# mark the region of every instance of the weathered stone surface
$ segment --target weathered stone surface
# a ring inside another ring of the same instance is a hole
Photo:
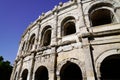
[[[66,76],[66,72],[69,77],[71,78],[69,79],[75,80],[73,79],[82,80],[102,80],[100,79],[105,77],[100,74],[105,74],[100,71],[101,70],[107,70],[100,67],[107,66],[107,65],[103,65],[104,61],[107,64],[107,60],[111,61],[115,59],[120,59],[119,54],[120,56],[120,0],[71,0],[65,3],[61,3],[52,10],[48,11],[47,13],[43,13],[37,20],[30,25],[28,27],[22,36],[19,47],[16,59],[15,60],[14,68],[10,80],[42,80],[43,76],[44,75],[45,80],[63,80],[67,79],[69,80]],[[118,74],[119,76],[120,69],[117,67],[113,67],[111,64],[112,68],[112,69],[108,70],[111,74],[113,69],[117,68]],[[115,66],[119,66],[120,61],[118,64],[114,64]],[[79,77],[74,77],[75,75],[79,75]],[[111,78],[111,80],[116,80],[112,78]],[[119,79],[117,80],[120,80],[120,78],[118,75]],[[110,79],[108,76],[106,77]]]
[[[63,47],[63,51],[68,51],[73,49],[74,48],[70,45],[65,46]]]

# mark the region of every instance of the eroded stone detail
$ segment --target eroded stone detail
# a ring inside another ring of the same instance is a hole
[[[56,6],[51,10],[46,13],[42,13],[42,15],[38,17],[39,18],[32,23],[31,23],[25,31],[22,36],[19,47],[16,59],[15,58],[14,68],[10,80],[24,80],[22,79],[31,80],[42,80],[42,76],[49,78],[49,80],[61,80],[68,79],[67,77],[63,78],[62,73],[64,73],[65,75],[69,75],[65,73],[69,73],[72,76],[70,80],[75,79],[70,69],[77,69],[74,71],[78,72],[76,70],[81,71],[82,78],[77,77],[77,80],[98,80],[107,79],[112,75],[107,76],[104,72],[105,72],[103,68],[100,67],[107,66],[105,63],[109,65],[108,63],[109,59],[110,61],[118,59],[118,62],[120,59],[119,57],[120,53],[120,0],[71,0],[69,1],[65,3],[60,2],[58,6]],[[117,68],[120,75],[120,69],[118,68],[111,65],[110,65],[113,69]],[[115,80],[112,76],[110,80]],[[76,72],[75,75],[79,75]],[[115,65],[120,65],[112,63]],[[38,77],[39,74],[41,77]],[[66,72],[63,71],[65,70]]]

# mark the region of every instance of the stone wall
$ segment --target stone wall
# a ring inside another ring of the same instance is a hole
[[[108,65],[104,65],[104,62],[108,64],[108,60],[112,61],[117,59],[117,63],[119,62],[120,58],[113,55],[119,55],[120,53],[120,13],[119,15],[120,9],[120,1],[112,0],[71,0],[65,3],[59,3],[59,5],[54,7],[54,9],[42,14],[37,20],[31,24],[30,24],[26,30],[23,34],[21,39],[20,44],[17,55],[14,65],[13,71],[11,76],[11,80],[39,80],[37,79],[46,80],[63,80],[67,79],[71,80],[75,79],[80,80],[106,80],[108,79],[115,80],[115,78],[120,79],[118,76],[108,77],[109,74],[106,74],[103,67]],[[120,69],[116,67],[118,70],[118,74],[116,72],[115,75],[117,75],[119,74]],[[114,66],[110,65],[111,67],[115,68]]]

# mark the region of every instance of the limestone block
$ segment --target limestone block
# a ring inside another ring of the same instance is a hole
[[[63,51],[68,51],[73,49],[74,48],[70,45],[65,46],[63,47]]]
[[[63,51],[63,49],[64,48],[60,47],[57,49],[57,53],[59,53]]]
[[[81,42],[77,43],[71,44],[75,49],[81,48],[82,47],[82,43]]]

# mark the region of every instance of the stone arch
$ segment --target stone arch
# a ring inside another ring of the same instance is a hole
[[[103,25],[106,24],[110,24],[114,22],[114,17],[113,13],[108,9],[103,8],[95,10],[89,14],[90,22],[92,27],[95,26]]]
[[[30,38],[29,41],[28,48],[30,51],[33,47],[35,43],[35,35],[36,37],[35,33],[33,33]]]
[[[22,77],[21,75],[22,80],[27,80],[28,74],[28,69],[24,69],[22,73]]]
[[[42,34],[41,37],[41,46],[49,46],[51,44],[51,40],[52,28],[49,24],[48,26],[44,27],[41,33]]]
[[[114,1],[110,1],[106,0],[108,1],[97,1],[93,2],[86,7],[84,11],[85,14],[90,14],[88,13],[95,9],[101,7],[106,6],[112,8],[116,7],[114,5],[115,2]]]
[[[75,58],[68,58],[64,60],[57,65],[57,70],[56,74],[59,79],[60,77],[60,73],[64,65],[66,65],[68,63],[72,63],[78,66],[81,71],[81,75],[83,79],[83,80],[86,79],[86,74],[84,66],[84,62],[82,62]]]
[[[82,80],[82,74],[81,70],[78,65],[72,62],[66,62],[68,63],[64,64],[60,72],[60,80]]]
[[[85,15],[87,15],[86,18],[88,19],[87,23],[89,27],[91,26],[95,26],[107,24],[118,22],[118,20],[114,11],[114,4],[113,6],[114,2],[113,1],[109,2],[111,1],[98,1],[91,3],[85,10]],[[107,13],[107,15],[105,14],[103,13]]]
[[[120,55],[120,52],[117,51],[120,49],[110,49],[112,50],[108,50],[100,54],[95,61],[95,65],[97,73],[97,78],[98,76],[99,80],[102,80],[100,79],[101,77],[101,71],[100,68],[101,70],[101,65],[103,61],[106,61],[104,60],[110,56],[116,55]],[[112,80],[112,79],[111,78],[111,80]]]
[[[35,74],[34,79],[37,80],[48,80],[49,79],[48,74],[48,69],[44,66],[40,66],[35,72]]]
[[[63,36],[64,36],[76,33],[76,31],[75,18],[72,16],[67,16],[69,17],[64,18],[61,24],[62,37]]]

